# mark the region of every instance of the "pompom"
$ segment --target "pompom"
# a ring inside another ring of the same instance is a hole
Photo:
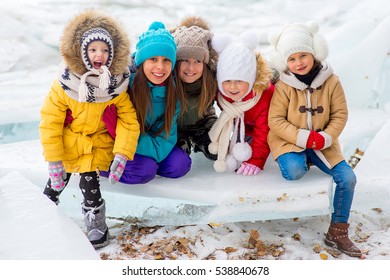
[[[276,69],[280,72],[284,72],[287,68],[287,61],[285,61],[283,57],[279,51],[272,51],[269,55],[269,60],[271,67],[272,67]]]
[[[187,16],[181,21],[180,26],[184,26],[188,28],[192,26],[197,26],[201,28],[206,30],[210,30],[208,23],[202,17],[194,16]]]
[[[236,159],[233,155],[229,154],[226,157],[226,171],[229,172],[235,172],[235,171],[238,167],[238,163]]]
[[[278,41],[280,36],[280,32],[273,32],[275,33],[271,33],[268,35],[268,39],[269,43],[275,47],[276,47],[277,41]]]
[[[312,21],[308,21],[306,24],[310,31],[313,35],[317,33],[319,30],[319,24],[316,22]]]
[[[239,161],[245,161],[251,158],[252,154],[252,150],[249,144],[246,142],[243,143],[239,142],[240,143],[236,143],[233,148],[233,156]]]
[[[240,38],[245,46],[251,50],[254,50],[257,46],[258,42],[258,38],[256,33],[253,31],[246,31],[240,35]]]
[[[320,61],[320,62],[325,61],[328,55],[328,45],[326,40],[322,35],[318,34],[315,34],[313,38],[313,46],[315,54],[316,59]]]
[[[227,45],[232,42],[232,38],[230,35],[224,34],[215,34],[212,40],[212,46],[216,52],[220,53],[225,49]]]
[[[214,154],[218,154],[218,143],[216,142],[211,142],[208,147],[208,149],[210,153],[216,155]]]
[[[214,163],[214,168],[216,172],[224,172],[226,169],[226,162],[221,160],[216,160]]]
[[[149,30],[152,30],[165,29],[165,25],[161,22],[155,21],[149,26]]]

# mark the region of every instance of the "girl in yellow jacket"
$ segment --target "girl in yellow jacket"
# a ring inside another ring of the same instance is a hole
[[[132,160],[134,156],[140,129],[135,110],[126,91],[129,80],[129,72],[128,68],[130,53],[130,43],[127,35],[116,21],[103,13],[93,10],[87,10],[74,17],[65,28],[60,43],[60,51],[65,64],[61,66],[57,79],[53,83],[52,87],[41,108],[40,139],[43,149],[44,158],[49,164],[49,178],[44,193],[53,201],[58,204],[60,194],[68,182],[72,173],[80,173],[80,188],[84,197],[82,207],[90,241],[95,248],[103,247],[108,244],[109,233],[105,220],[105,202],[101,195],[99,180],[99,170],[110,171],[110,183],[116,183],[121,176],[127,160]],[[104,111],[116,108],[118,117],[115,142],[108,132],[104,117]],[[64,125],[67,110],[71,110],[72,122],[68,125]]]
[[[361,256],[361,252],[348,237],[348,220],[356,183],[356,177],[353,171],[344,159],[338,139],[346,124],[348,115],[347,104],[343,89],[338,77],[334,74],[330,65],[325,62],[328,52],[327,44],[324,38],[318,32],[319,27],[317,23],[309,22],[307,24],[299,23],[289,25],[283,28],[280,32],[270,35],[269,39],[274,48],[271,61],[280,72],[280,79],[276,84],[269,112],[269,122],[270,132],[268,136],[268,140],[273,158],[278,162],[283,177],[288,180],[296,180],[305,175],[311,165],[315,165],[321,170],[331,176],[336,184],[333,205],[334,211],[331,218],[331,223],[325,241],[328,246],[336,247],[347,255],[357,257]]]

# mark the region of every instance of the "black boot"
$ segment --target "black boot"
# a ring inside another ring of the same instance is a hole
[[[209,151],[208,147],[211,142],[210,138],[208,134],[209,129],[199,129],[195,134],[193,138],[192,137],[193,142],[193,146],[194,152],[202,152],[205,156],[207,158],[214,161],[218,159],[216,154],[211,154]]]

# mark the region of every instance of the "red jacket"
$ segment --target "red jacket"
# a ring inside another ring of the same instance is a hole
[[[248,160],[246,162],[257,166],[263,170],[267,159],[270,153],[270,149],[267,140],[269,130],[268,121],[268,113],[271,100],[274,90],[274,85],[270,83],[270,86],[265,90],[264,90],[260,99],[256,105],[249,110],[244,113],[245,133],[246,136],[251,136],[252,140],[249,142],[252,149],[252,157]],[[252,91],[242,100],[245,101],[253,97],[255,93]],[[235,102],[227,97],[223,95],[222,96],[230,102]]]

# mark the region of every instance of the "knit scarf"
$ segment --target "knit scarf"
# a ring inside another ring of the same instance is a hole
[[[218,172],[224,172],[228,167],[229,171],[236,167],[226,166],[227,154],[234,156],[233,150],[237,142],[238,130],[240,133],[240,142],[244,144],[245,129],[244,118],[244,113],[252,108],[261,99],[261,94],[257,94],[252,98],[246,101],[240,102],[235,102],[231,103],[224,98],[218,93],[218,101],[222,109],[221,113],[219,117],[212,127],[209,132],[211,143],[209,146],[209,151],[214,154],[218,155],[217,161],[214,164],[214,169]],[[236,160],[243,161],[248,160],[250,157],[245,159],[242,158],[238,159],[235,157]],[[232,139],[230,141],[230,137],[233,131]]]
[[[59,80],[62,87],[69,97],[80,102],[97,103],[106,102],[114,98],[127,89],[130,75],[128,70],[121,75],[112,75],[106,66],[101,67],[102,73],[95,69],[89,71],[82,75],[78,75],[62,65],[59,72]]]

